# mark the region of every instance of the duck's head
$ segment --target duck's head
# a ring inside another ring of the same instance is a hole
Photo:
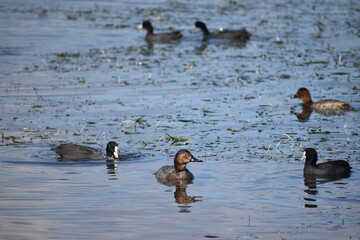
[[[110,141],[107,145],[106,149],[106,153],[108,157],[113,157],[114,159],[118,159],[118,144],[114,141]]]
[[[294,98],[298,98],[302,100],[304,104],[305,103],[312,102],[311,94],[310,93],[308,89],[306,88],[299,88],[297,92],[294,96]]]
[[[174,160],[174,165],[177,172],[184,171],[186,168],[186,164],[190,162],[202,162],[202,160],[200,160],[195,157],[186,149],[180,149],[176,154]]]

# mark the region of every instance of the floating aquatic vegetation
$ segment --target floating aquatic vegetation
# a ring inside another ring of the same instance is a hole
[[[252,96],[246,96],[245,95],[244,100],[249,100],[256,99],[256,97]]]
[[[231,128],[227,128],[226,130],[232,132],[240,132],[241,130]]]
[[[309,61],[307,62],[302,63],[305,65],[322,64],[327,65],[330,63],[327,61]]]
[[[212,111],[207,108],[203,109],[202,110],[204,116],[205,116],[209,114],[210,113],[215,113],[215,111]]]
[[[2,139],[3,142],[6,141],[9,143],[14,144],[18,144],[22,143],[22,141],[18,139],[14,136],[4,136],[3,134]]]
[[[346,72],[336,72],[332,73],[332,75],[350,75],[350,73]]]
[[[191,139],[188,139],[180,137],[175,137],[168,134],[167,134],[166,138],[166,142],[172,141],[171,145],[178,146],[183,145],[187,145],[188,143]]]
[[[123,128],[123,132],[126,134],[137,134],[137,126],[142,126],[144,128],[146,126],[151,126],[148,124],[144,124],[148,122],[146,120],[142,118],[138,118],[138,119],[134,121],[132,120],[126,120],[122,122],[122,125],[127,128],[134,128],[134,132],[130,131],[125,131]]]
[[[180,122],[189,123],[196,123],[196,121],[192,120],[182,119],[177,120]]]
[[[139,150],[151,150],[155,147],[150,145],[152,144],[151,143],[143,141],[142,140],[143,146],[143,147],[136,148]]]
[[[33,109],[38,108],[42,108],[44,106],[38,105],[34,105],[30,107]]]
[[[283,79],[287,79],[291,78],[291,75],[285,74],[281,74],[279,77]]]
[[[313,134],[329,134],[333,132],[327,131],[322,131],[322,130],[319,126],[319,128],[310,127],[307,129],[308,133]]]

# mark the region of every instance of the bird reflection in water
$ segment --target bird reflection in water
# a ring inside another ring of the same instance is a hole
[[[154,45],[152,44],[148,44],[146,45],[140,46],[140,54],[146,56],[152,56],[154,53]],[[141,62],[137,63],[140,64],[140,63]]]
[[[304,185],[308,188],[303,191],[310,196],[308,197],[303,197],[303,199],[310,203],[306,203],[305,202],[304,207],[309,208],[317,208],[318,206],[317,204],[313,204],[316,202],[315,195],[318,195],[319,193],[317,189],[317,185],[319,184],[323,184],[336,181],[345,178],[349,177],[351,175],[347,175],[349,176],[345,176],[336,178],[325,179],[319,178],[318,179],[314,177],[308,176],[304,177]],[[315,197],[310,197],[313,196]]]
[[[186,213],[190,212],[190,209],[189,209],[191,206],[189,204],[200,201],[202,201],[202,196],[188,196],[186,191],[187,185],[176,185],[176,189],[174,193],[174,198],[176,203],[181,204],[180,206],[179,204],[180,210],[179,212]]]
[[[217,40],[212,40],[214,41],[202,41],[197,45],[195,46],[194,51],[195,54],[201,56],[205,56],[208,52],[212,50],[212,48],[209,49],[209,46],[215,46],[218,48],[225,50],[230,48],[231,49],[238,49],[245,48],[246,46],[246,42],[240,41],[225,41],[225,42]]]
[[[317,113],[327,116],[339,116],[344,115],[344,112],[334,110],[322,109],[313,109],[309,107],[304,106],[302,107],[302,111],[301,113],[295,112],[293,108],[292,107],[290,112],[295,115],[300,122],[307,122],[314,110]]]
[[[306,148],[301,159],[305,161],[303,173],[304,179],[304,185],[309,188],[303,191],[310,195],[316,195],[319,193],[316,189],[317,184],[322,184],[350,177],[351,173],[351,167],[348,162],[343,160],[339,160],[329,161],[317,164],[318,156],[317,151],[313,148]],[[305,208],[306,207],[316,208],[318,206],[314,204],[305,204]],[[309,198],[304,198],[304,200],[309,201],[315,202],[317,199]]]
[[[307,122],[309,119],[313,111],[311,108],[306,107],[302,107],[302,111],[303,112],[299,113],[296,112],[292,110],[294,109],[291,109],[291,113],[295,115],[300,122]]]
[[[118,160],[114,160],[108,159],[106,162],[107,169],[107,173],[111,175],[115,175],[116,176],[118,172]]]
[[[119,154],[118,159],[108,158],[106,160],[106,164],[107,172],[108,174],[114,176],[111,178],[108,179],[110,180],[118,180],[117,176],[118,172],[118,166],[120,162],[134,161],[142,158],[143,156],[142,154],[136,153],[127,153],[123,154]]]
[[[174,192],[174,196],[175,202],[179,204],[180,210],[179,212],[184,213],[192,212],[190,210],[191,206],[190,204],[195,202],[202,201],[202,196],[188,196],[186,191],[188,183],[189,184],[193,184],[192,180],[183,180],[169,181],[161,179],[157,179],[158,182],[162,184],[170,187],[175,186],[176,188]]]

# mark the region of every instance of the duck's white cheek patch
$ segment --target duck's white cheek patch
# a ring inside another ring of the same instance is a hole
[[[113,153],[115,158],[118,158],[118,148],[116,145],[114,148],[114,153]]]

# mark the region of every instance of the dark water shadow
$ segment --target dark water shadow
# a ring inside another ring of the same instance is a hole
[[[18,47],[0,47],[0,56],[21,56],[20,51],[21,49]]]
[[[159,183],[169,187],[178,186],[185,186],[189,184],[191,184],[194,182],[191,180],[181,180],[169,181],[165,179],[156,178]]]
[[[310,118],[311,114],[314,112],[327,116],[340,116],[345,115],[345,114],[344,110],[328,110],[316,109],[312,109],[308,107],[302,106],[302,112],[299,113],[294,111],[294,108],[296,107],[291,107],[290,112],[291,113],[295,115],[299,121],[300,122],[307,122]]]
[[[188,196],[186,189],[189,184],[193,184],[193,180],[183,180],[169,181],[161,179],[157,179],[158,182],[166,186],[170,187],[175,186],[174,196],[175,202],[179,204],[178,206],[180,209],[179,213],[188,213],[192,211],[190,211],[191,205],[189,204],[196,202],[202,201],[202,196]]]
[[[122,153],[124,154],[119,154],[119,158],[118,159],[114,159],[111,157],[104,156],[100,159],[78,159],[80,160],[72,159],[67,159],[57,158],[57,161],[60,162],[65,162],[84,163],[89,163],[99,161],[97,162],[104,163],[110,161],[123,162],[128,161],[132,161],[137,160],[145,156],[144,154],[136,153]]]
[[[175,42],[177,43],[159,43],[153,44],[149,43],[142,45],[140,45],[139,47],[135,47],[139,49],[139,51],[138,51],[140,55],[147,56],[147,57],[154,56],[158,53],[175,51],[175,49],[180,48],[181,43],[179,42]],[[160,63],[159,59],[158,62]]]
[[[291,107],[290,112],[290,113],[295,115],[299,121],[303,123],[308,121],[313,111],[311,108],[303,107],[302,108],[302,112],[299,113],[294,111],[294,108],[296,107]]]
[[[106,172],[109,174],[115,176],[118,174],[118,167],[119,163],[124,162],[137,162],[143,159],[146,155],[147,154],[135,153],[128,153],[124,154],[119,154],[119,158],[117,159],[110,158],[106,159],[106,166],[108,171]]]
[[[61,159],[58,155],[51,151],[42,147],[41,146],[42,150],[32,153],[31,148],[27,148],[30,152],[29,156],[25,158],[21,159],[15,158],[4,161],[4,162],[13,164],[18,165],[37,166],[60,167],[71,167],[75,166],[86,167],[97,166],[105,165],[108,170],[108,174],[117,174],[119,164],[124,162],[129,163],[133,163],[141,161],[145,158],[146,154],[138,153],[125,153],[119,154],[119,159],[115,159],[105,156],[101,159],[89,159],[73,160],[69,160]]]
[[[183,213],[187,213],[191,212],[190,209],[191,205],[188,205],[195,202],[203,201],[202,200],[202,196],[188,196],[186,191],[187,185],[176,185],[176,189],[174,193],[174,196],[175,202],[179,204],[180,210],[179,212]]]
[[[148,45],[144,45],[140,46],[140,54],[146,56],[150,56],[154,55],[154,45],[152,44],[146,44]]]
[[[115,177],[118,173],[118,160],[110,160],[110,159],[106,161],[107,173],[114,176]],[[117,178],[116,179],[117,181]]]
[[[220,48],[234,48],[241,49],[246,47],[247,41],[236,41],[228,39],[213,39],[209,40],[201,40],[199,44],[196,44],[194,51],[195,54],[198,55],[202,55],[207,51],[210,46],[214,46]]]
[[[350,177],[350,173],[346,175],[333,177],[334,178],[323,179],[325,178],[318,178],[311,176],[304,176],[304,185],[308,188],[303,191],[309,195],[315,196],[318,195],[317,185],[337,181],[346,178]],[[306,203],[305,202],[304,207],[309,208],[317,208],[318,206],[317,204],[313,204],[316,202],[316,199],[312,197],[304,197],[303,199],[310,203]],[[346,183],[342,183],[340,184],[344,184]]]

